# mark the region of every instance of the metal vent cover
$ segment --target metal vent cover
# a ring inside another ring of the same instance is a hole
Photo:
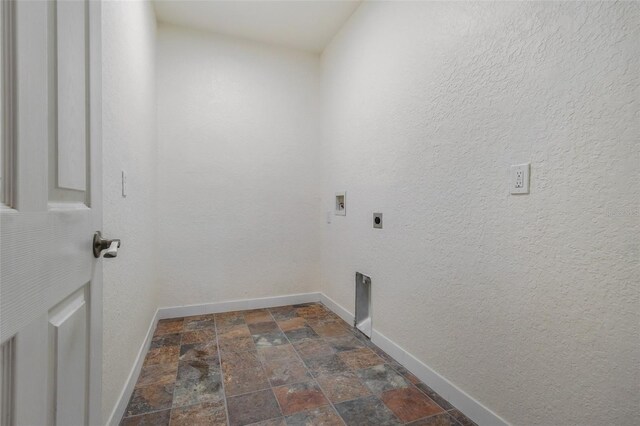
[[[371,304],[371,278],[357,271],[356,276],[356,295],[354,327],[370,338],[372,333]]]

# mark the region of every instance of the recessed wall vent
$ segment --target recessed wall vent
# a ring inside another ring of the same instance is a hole
[[[356,274],[356,304],[354,326],[360,331],[368,337],[371,338],[372,329],[371,310],[371,281],[370,277],[358,272]]]

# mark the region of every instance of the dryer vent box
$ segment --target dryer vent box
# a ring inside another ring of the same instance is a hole
[[[371,278],[361,273],[357,272],[356,275],[356,304],[354,326],[360,331],[368,337],[371,338],[372,330],[371,305]]]

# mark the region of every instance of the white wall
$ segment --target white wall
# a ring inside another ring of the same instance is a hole
[[[319,56],[287,49],[161,25],[158,32],[158,77],[157,81],[159,161],[159,274],[162,291],[161,306],[185,305],[304,292],[317,289],[319,285],[319,238],[321,215],[318,180],[319,110]]]
[[[638,170],[640,21],[638,3],[539,3],[367,2],[361,6],[323,54],[323,209],[332,209],[334,192],[347,190],[347,215],[323,226],[323,284],[321,290],[347,308],[354,309],[354,272],[370,273],[373,284],[373,325],[510,423],[521,425],[629,425],[637,423],[640,379],[639,306],[640,179]],[[531,195],[509,196],[508,167],[525,161],[532,164]],[[384,212],[384,230],[372,230],[372,212]]]
[[[116,259],[104,260],[104,306],[103,421],[108,419],[125,384],[157,307],[157,293],[154,249],[156,234],[156,168],[157,159],[155,119],[156,115],[155,92],[155,18],[151,3],[144,1],[105,1],[103,5],[103,159],[104,235],[113,238],[122,238],[122,246]],[[128,174],[128,197],[121,198],[120,170],[126,170]]]

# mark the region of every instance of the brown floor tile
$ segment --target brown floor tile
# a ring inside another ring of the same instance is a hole
[[[218,334],[218,336],[223,336],[228,333],[234,330],[242,329],[249,330],[247,327],[247,324],[241,323],[243,324],[236,324],[224,325],[216,323],[216,331]]]
[[[180,346],[182,336],[181,333],[174,333],[172,334],[167,334],[155,336],[153,338],[150,347],[152,349],[167,346]]]
[[[241,337],[251,337],[251,332],[246,324],[236,325],[230,326],[222,330],[218,330],[218,338],[221,340],[227,340],[236,338]]]
[[[355,373],[368,388],[375,394],[380,394],[386,391],[399,388],[405,388],[410,386],[410,383],[394,370],[386,364],[382,364],[367,369],[357,370]]]
[[[268,308],[273,318],[277,321],[284,320],[297,317],[296,309],[291,306],[283,306],[285,307]]]
[[[191,331],[187,331],[183,332],[181,345],[187,344],[198,343],[215,342],[216,338],[216,334],[214,329],[208,328],[210,329],[200,329]]]
[[[394,366],[393,368],[410,382],[413,384],[417,384],[420,383],[420,380],[408,370],[405,367],[401,366]]]
[[[177,363],[169,363],[167,364],[161,364],[144,366],[141,371],[140,375],[136,384],[136,386],[142,387],[154,384],[172,384],[175,380],[178,366]]]
[[[451,416],[447,413],[442,413],[415,421],[407,424],[410,426],[460,426],[460,424]]]
[[[332,316],[324,306],[317,304],[312,305],[301,307],[296,308],[297,315],[306,319],[320,319]]]
[[[303,327],[307,325],[305,319],[301,317],[297,317],[278,321],[278,325],[282,331],[286,332],[292,330]]]
[[[253,423],[249,426],[287,426],[287,425],[283,416],[278,418],[272,419],[259,422],[255,423]]]
[[[275,395],[281,407],[283,414],[288,415],[303,411],[306,411],[321,406],[330,404],[324,396],[318,385],[313,381],[306,382],[277,387],[273,389]]]
[[[227,398],[227,405],[229,417],[229,426],[237,426],[246,425],[280,417],[282,415],[275,397],[271,389],[267,389],[258,392]]]
[[[246,312],[247,311],[243,311],[239,310],[241,311],[235,311],[223,312],[214,314],[216,320],[219,320],[223,322],[226,321],[230,321],[240,318],[238,319],[242,319],[244,322],[244,312]]]
[[[173,402],[173,407],[184,406],[207,402],[220,402],[224,400],[224,396],[220,372],[212,372],[210,374],[199,379],[189,379],[177,381],[174,391]]]
[[[451,416],[455,418],[458,423],[462,426],[477,426],[477,424],[463,414],[463,413],[456,409],[453,409],[448,412]]]
[[[337,323],[326,323],[312,326],[314,330],[319,336],[326,337],[332,337],[351,336],[351,331],[341,324]]]
[[[336,403],[359,398],[369,395],[370,393],[369,389],[363,385],[359,378],[352,372],[344,372],[339,374],[324,376],[320,376],[316,378],[317,381],[323,390],[325,394],[332,403]]]
[[[120,426],[164,426],[169,425],[170,417],[170,411],[168,408],[167,410],[159,411],[151,413],[130,417],[124,418],[120,424]]]
[[[173,425],[226,424],[225,393],[230,425],[272,426],[301,425],[315,426],[340,424],[344,420],[348,426],[389,426],[403,423],[415,426],[477,426],[449,403],[360,333],[320,303],[308,303],[290,306],[161,320],[157,326],[139,378],[121,425],[168,425],[171,420]],[[336,413],[329,401],[335,404]]]
[[[278,332],[280,331],[276,322],[271,320],[272,321],[258,323],[248,324],[249,332],[250,330],[251,335],[262,334],[267,333]]]
[[[378,355],[386,361],[386,363],[394,367],[399,366],[401,365],[395,361],[392,357],[382,350],[376,346],[370,343],[372,342],[365,340],[360,339],[362,340],[360,341],[367,342],[368,342],[368,347]]]
[[[177,363],[179,356],[180,350],[179,346],[161,346],[161,347],[150,349],[145,357],[144,366],[150,365],[170,363]]]
[[[411,422],[425,417],[444,412],[438,405],[425,395],[414,387],[408,387],[387,391],[382,394],[381,398],[385,404],[398,418],[404,422]]]
[[[320,339],[308,339],[295,342],[292,344],[302,359],[306,360],[308,359],[332,355],[335,354],[335,350],[328,344],[324,340]]]
[[[166,334],[182,333],[183,328],[184,318],[176,318],[174,319],[169,319],[159,320],[155,331],[153,336],[158,336]]]
[[[187,331],[210,328],[215,328],[215,322],[213,313],[206,315],[202,315],[187,317],[184,318],[184,322],[183,329]]]
[[[274,332],[259,334],[255,334],[252,336],[255,344],[257,347],[274,346],[288,344],[289,342],[284,334],[280,331],[274,331]]]
[[[274,320],[268,310],[264,309],[247,311],[244,314],[245,323],[250,324],[274,321]]]
[[[253,339],[251,336],[247,337],[242,336],[230,339],[219,339],[218,341],[220,349],[224,352],[235,351],[254,351],[257,349]]]
[[[158,384],[135,388],[125,412],[125,416],[133,416],[150,412],[167,409],[171,407],[174,384]]]
[[[338,355],[342,361],[352,369],[354,370],[372,367],[376,365],[384,364],[384,360],[377,356],[374,352],[367,348],[361,348],[349,351],[340,352]]]
[[[283,344],[285,345],[271,346],[267,346],[258,348],[258,357],[262,362],[277,359],[281,359],[285,358],[292,359],[297,359],[297,354],[294,348],[291,344]]]
[[[201,359],[179,362],[178,376],[174,390],[173,401],[173,407],[190,405],[207,402],[216,403],[223,402],[223,392],[221,380],[220,366],[217,358],[210,360],[201,360]]]
[[[327,344],[333,348],[336,352],[340,352],[353,350],[366,347],[363,343],[353,336],[343,336],[341,337],[332,337],[324,339]]]
[[[213,314],[205,314],[190,316],[184,317],[185,323],[185,325],[189,322],[210,321],[215,320],[216,313],[211,313]]]
[[[320,337],[312,328],[308,326],[303,326],[305,327],[298,328],[291,330],[285,332],[285,334],[289,340],[289,341],[293,342],[302,340],[307,339],[316,339]]]
[[[322,375],[329,375],[344,372],[349,370],[349,367],[341,361],[337,355],[328,355],[330,356],[319,357],[306,360],[305,359],[305,363],[312,374],[316,377]]]
[[[342,318],[329,316],[323,316],[325,317],[310,318],[306,318],[307,324],[311,326],[311,327],[315,327],[324,325],[328,325],[341,326],[350,329],[351,326],[341,319]]]
[[[450,410],[456,408],[447,401],[436,392],[422,382],[419,382],[415,384],[418,389],[424,393],[441,407],[445,410]]]
[[[334,409],[329,406],[324,406],[315,409],[288,416],[286,420],[288,426],[342,426],[343,422]]]
[[[182,407],[174,408],[171,413],[171,417],[170,426],[226,426],[227,422],[224,402],[209,402]]]
[[[374,396],[369,396],[364,398],[343,402],[335,405],[336,409],[345,422],[347,426],[364,426],[368,425],[383,426],[396,426],[402,424],[393,413],[385,406],[381,400]]]
[[[224,379],[224,386],[226,395],[230,396],[243,394],[269,388],[270,384],[261,366],[253,367],[253,368],[234,370],[229,373],[225,372]]]
[[[224,374],[230,373],[234,371],[261,367],[261,363],[258,357],[258,353],[255,351],[245,351],[241,352],[229,351],[223,353],[221,361]]]
[[[180,361],[178,368],[177,381],[184,381],[198,379],[203,379],[215,373],[220,373],[220,366],[217,358],[214,360],[207,361],[205,360],[196,360]]]
[[[193,360],[197,359],[206,360],[212,360],[218,358],[218,348],[214,340],[213,342],[197,343],[189,344],[185,344],[180,347],[180,361]]]
[[[264,364],[265,372],[272,386],[277,386],[305,381],[312,379],[304,364],[297,358],[284,358],[265,361]]]
[[[244,316],[242,312],[236,311],[237,312],[223,313],[219,314],[215,314],[215,320],[216,326],[219,332],[224,328],[239,325],[245,324]]]

